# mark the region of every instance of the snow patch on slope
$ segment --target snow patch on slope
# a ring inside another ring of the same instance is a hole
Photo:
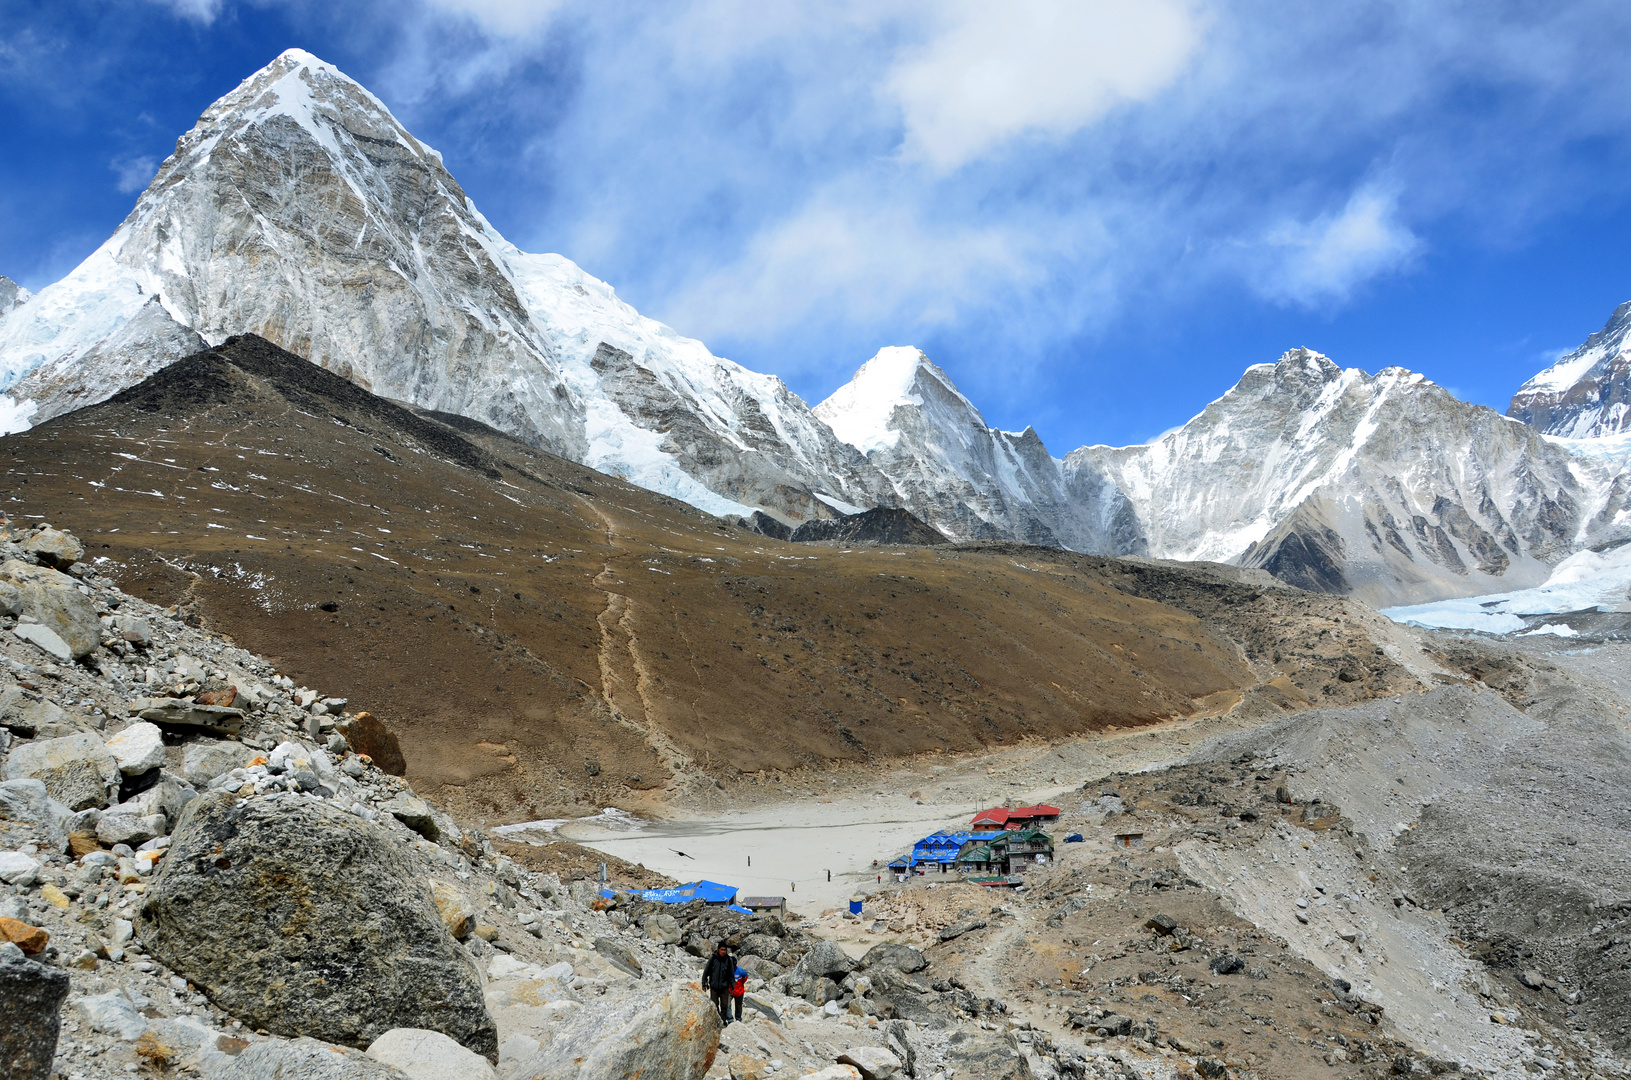
[[[816,407],[815,414],[830,426],[838,437],[864,453],[880,449],[894,449],[901,433],[890,425],[896,407],[922,407],[924,399],[912,389],[920,374],[936,371],[923,352],[915,347],[896,346],[883,348],[857,370],[851,380]],[[959,398],[963,396],[943,377],[940,381]]]

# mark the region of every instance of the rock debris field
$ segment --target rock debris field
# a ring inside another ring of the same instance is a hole
[[[1624,645],[1585,650],[1423,634],[1419,668],[1438,689],[1290,716],[1184,748],[1186,760],[1098,776],[1065,794],[1057,858],[1005,893],[936,876],[876,892],[860,919],[834,910],[812,920],[643,901],[630,882],[533,872],[411,791],[393,735],[331,688],[298,687],[266,661],[114,586],[70,533],[39,525],[0,537],[0,1070],[26,1080],[143,1076],[495,1078],[1073,1078],[1487,1076],[1626,1077],[1628,894]],[[704,958],[722,941],[749,975],[741,1022],[723,1026],[697,981]]]

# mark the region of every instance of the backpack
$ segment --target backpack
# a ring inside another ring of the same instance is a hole
[[[744,997],[745,993],[746,983],[750,973],[738,967],[735,972],[735,981],[732,990],[732,996],[738,998]]]

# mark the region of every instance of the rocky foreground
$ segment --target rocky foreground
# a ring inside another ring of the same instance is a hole
[[[654,905],[627,891],[604,897],[598,882],[531,873],[410,791],[393,737],[367,713],[348,712],[346,699],[295,685],[263,660],[115,587],[71,534],[40,525],[0,540],[0,931],[0,1070],[10,1078],[82,1080],[109,1076],[517,1078],[998,1076],[1026,1067],[1031,1075],[1122,1076],[1113,1058],[1087,1059],[1001,1018],[1003,1007],[935,974],[922,952],[884,944],[858,960],[792,922],[704,907]],[[723,939],[752,973],[743,1022],[724,1029],[695,980],[704,956]]]

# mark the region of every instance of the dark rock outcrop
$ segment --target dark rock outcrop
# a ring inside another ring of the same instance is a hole
[[[434,904],[424,871],[387,832],[359,818],[319,802],[293,798],[239,800],[216,792],[190,803],[140,911],[140,934],[154,957],[192,981],[223,1010],[272,1032],[361,1047],[391,1028],[408,1027],[439,1031],[489,1058],[497,1054],[496,1028],[485,1007],[479,975],[446,930]]]

